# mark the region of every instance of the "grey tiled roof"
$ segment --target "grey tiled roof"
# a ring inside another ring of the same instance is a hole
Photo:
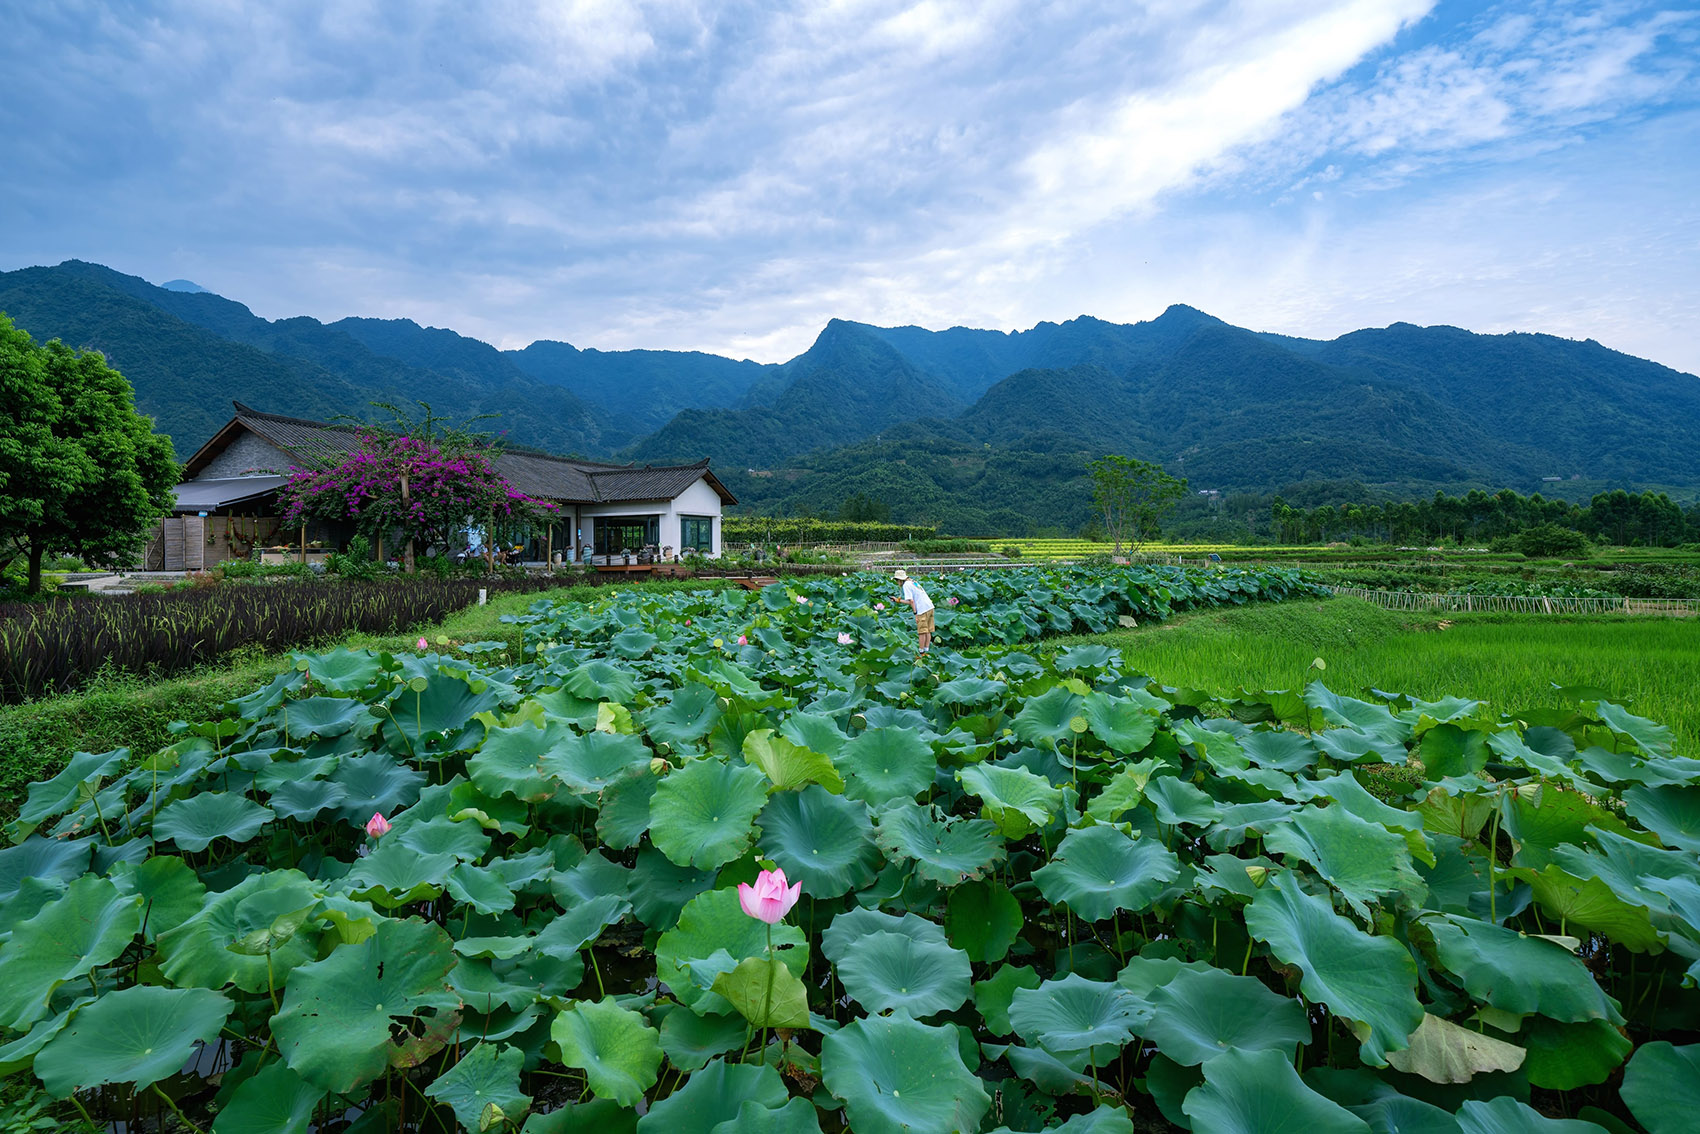
[[[727,505],[737,500],[711,472],[707,459],[687,466],[625,466],[573,460],[539,453],[503,452],[494,463],[497,470],[515,489],[537,498],[570,503],[628,502],[673,499],[699,479],[705,479]],[[359,445],[357,427],[262,413],[235,401],[234,419],[186,463],[186,474],[193,476],[234,439],[241,428],[251,431],[299,460],[336,459]]]
[[[266,496],[286,483],[288,478],[284,476],[256,476],[188,481],[176,486],[174,512],[209,511]]]

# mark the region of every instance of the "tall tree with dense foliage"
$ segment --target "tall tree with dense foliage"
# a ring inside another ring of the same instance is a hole
[[[1105,531],[1114,542],[1115,553],[1119,555],[1124,536],[1133,547],[1158,530],[1162,516],[1186,493],[1187,481],[1170,475],[1157,464],[1117,455],[1110,455],[1091,462],[1087,466],[1092,478],[1094,503],[1103,518]]]
[[[405,570],[413,571],[415,549],[452,548],[467,525],[504,525],[547,520],[558,506],[517,491],[494,469],[495,446],[463,428],[446,428],[426,405],[424,418],[411,422],[389,406],[397,421],[395,430],[361,429],[357,447],[344,458],[319,468],[295,468],[281,493],[285,522],[298,523],[310,518],[333,522],[352,522],[358,531],[376,541],[399,532]]]
[[[21,556],[27,560],[27,590],[40,591],[42,560],[49,554],[71,554],[93,565],[119,566],[133,563],[153,523],[170,509],[179,472],[169,437],[154,432],[153,421],[135,412],[132,385],[97,352],[73,350],[55,339],[41,347],[0,313],[0,475],[0,568]]]

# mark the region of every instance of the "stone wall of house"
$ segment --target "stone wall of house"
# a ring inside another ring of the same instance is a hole
[[[200,480],[232,478],[259,473],[285,475],[294,462],[287,453],[255,434],[244,432],[208,464],[195,479]]]

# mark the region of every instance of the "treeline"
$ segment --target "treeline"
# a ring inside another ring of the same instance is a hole
[[[938,532],[934,525],[905,524],[810,517],[728,516],[723,519],[722,542],[729,548],[742,544],[786,544],[892,542],[933,539]]]
[[[1279,495],[1271,503],[1270,516],[1278,542],[1290,544],[1358,539],[1396,544],[1432,544],[1445,540],[1478,546],[1508,540],[1535,529],[1567,531],[1597,542],[1623,546],[1673,547],[1700,541],[1700,504],[1685,511],[1664,493],[1613,491],[1596,494],[1587,505],[1535,495],[1523,496],[1507,488],[1493,495],[1475,489],[1459,497],[1437,492],[1429,499],[1379,504],[1325,504],[1309,509],[1292,507]]]

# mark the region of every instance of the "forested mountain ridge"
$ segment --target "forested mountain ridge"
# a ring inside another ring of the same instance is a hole
[[[368,402],[424,400],[450,418],[491,411],[511,442],[562,452],[661,463],[710,457],[733,491],[754,508],[832,510],[857,495],[903,519],[969,519],[981,530],[1011,525],[1074,526],[1088,514],[1084,462],[1109,451],[1158,461],[1202,489],[1248,492],[1328,482],[1377,486],[1398,495],[1478,487],[1538,491],[1550,476],[1623,487],[1700,485],[1700,379],[1599,345],[1536,334],[1480,335],[1454,328],[1396,324],[1321,341],[1248,331],[1181,304],[1144,323],[1118,324],[1086,316],[1014,332],[874,326],[835,318],[799,356],[776,365],[681,351],[596,351],[546,339],[515,352],[405,319],[267,320],[215,293],[168,290],[94,264],[73,262],[0,274],[0,307],[35,337],[100,348],[135,384],[139,404],[189,453],[227,419],[231,397],[270,411],[317,418],[373,414]]]

